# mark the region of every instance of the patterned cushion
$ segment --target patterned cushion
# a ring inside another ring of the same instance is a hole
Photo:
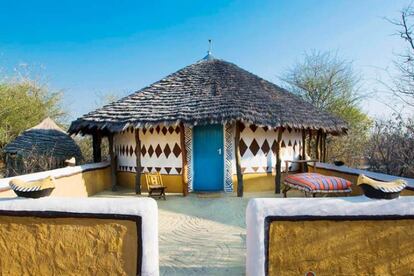
[[[288,175],[284,180],[285,184],[293,188],[313,193],[318,192],[324,193],[329,192],[350,192],[352,183],[349,181],[342,178],[331,176],[327,176],[316,173],[301,173],[297,174]]]

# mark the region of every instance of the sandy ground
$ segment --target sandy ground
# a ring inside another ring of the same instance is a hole
[[[233,194],[219,194],[209,195],[206,199],[203,195],[191,194],[186,197],[175,195],[167,195],[167,201],[158,200],[159,214],[159,242],[160,264],[160,275],[244,275],[245,271],[246,238],[245,211],[249,199],[253,197],[274,197],[275,195],[270,192],[257,194],[245,194],[245,198],[238,198]],[[135,196],[132,192],[124,190],[116,193],[105,192],[96,196]]]

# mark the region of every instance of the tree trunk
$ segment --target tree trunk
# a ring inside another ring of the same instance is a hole
[[[135,149],[136,161],[136,166],[135,185],[135,193],[137,194],[141,194],[141,173],[142,169],[141,162],[141,143],[139,135],[139,128],[135,129],[135,139],[136,145]]]
[[[183,123],[180,123],[179,128],[180,126],[180,139],[182,158],[182,181],[183,191],[183,195],[186,196],[188,195],[188,167],[187,156],[187,152],[185,144],[185,128]]]
[[[237,196],[239,197],[243,197],[243,177],[241,169],[241,157],[239,145],[240,143],[240,128],[241,122],[236,122],[235,142],[235,155],[236,163],[237,183]]]

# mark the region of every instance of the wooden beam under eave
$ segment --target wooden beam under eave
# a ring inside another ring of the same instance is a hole
[[[118,189],[116,188],[117,182],[117,178],[116,174],[117,168],[116,157],[114,151],[114,144],[113,140],[114,136],[111,132],[108,136],[109,151],[111,168],[111,187],[112,191],[116,191]]]
[[[182,176],[183,196],[187,196],[189,187],[188,186],[188,167],[187,156],[187,152],[185,144],[185,127],[183,123],[181,122],[179,126],[180,130],[180,141],[182,160]]]
[[[95,163],[103,161],[102,160],[101,153],[101,149],[102,137],[101,133],[97,131],[92,135],[93,153],[93,160]]]
[[[243,185],[243,175],[241,169],[241,164],[240,143],[240,136],[241,122],[236,122],[235,141],[235,154],[237,181],[237,196],[239,197],[243,197],[244,188]]]
[[[278,194],[280,193],[281,189],[281,176],[282,172],[281,171],[281,158],[280,153],[281,149],[282,137],[284,130],[283,128],[279,128],[278,131],[277,141],[277,145],[275,155],[276,155],[275,174],[276,172],[275,179],[275,193]]]
[[[142,170],[141,159],[141,141],[139,135],[139,128],[135,129],[135,139],[136,145],[135,149],[136,163],[135,185],[135,193],[137,194],[141,194],[141,174]]]
[[[302,156],[302,160],[306,160],[306,131],[304,128],[302,131],[302,150],[301,154]],[[302,163],[304,164],[301,164],[301,171],[304,172],[306,171],[306,163]]]
[[[310,129],[308,129],[308,136],[309,134],[308,142],[307,153],[310,157],[312,155],[311,150],[312,134],[312,130]]]

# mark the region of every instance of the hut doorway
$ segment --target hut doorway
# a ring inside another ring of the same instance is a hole
[[[224,174],[223,143],[224,145],[223,129],[223,125],[215,124],[217,125],[195,126],[193,130],[193,167],[193,187],[194,191],[224,191]]]

